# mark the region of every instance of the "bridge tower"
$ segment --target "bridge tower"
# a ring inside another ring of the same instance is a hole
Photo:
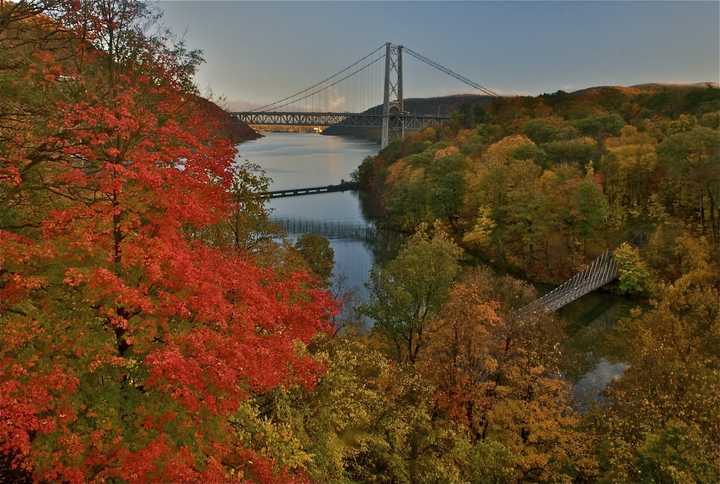
[[[394,45],[387,41],[386,45],[384,87],[381,140],[381,149],[386,147],[389,143],[392,137],[404,138],[404,114],[402,53],[403,49],[403,45]]]

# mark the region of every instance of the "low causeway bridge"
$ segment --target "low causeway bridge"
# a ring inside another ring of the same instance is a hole
[[[374,225],[340,220],[317,220],[287,217],[271,217],[270,221],[290,234],[294,235],[307,234],[316,234],[321,235],[329,239],[344,239],[357,240],[367,242],[371,242],[375,240],[377,236],[377,231]]]
[[[299,188],[292,188],[262,192],[257,195],[257,198],[269,199],[290,197],[317,194],[348,191],[359,189],[359,184],[355,182],[344,182],[344,181],[339,184],[322,186]]]

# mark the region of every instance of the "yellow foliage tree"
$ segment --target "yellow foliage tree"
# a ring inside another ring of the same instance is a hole
[[[534,298],[534,291],[526,285],[509,277],[495,277],[488,269],[475,271],[455,286],[440,316],[430,327],[430,342],[420,364],[421,372],[438,387],[435,398],[439,409],[468,428],[474,444],[488,451],[488,445],[501,454],[506,453],[513,458],[503,461],[510,481],[525,481],[570,480],[579,476],[592,476],[595,465],[590,453],[589,436],[583,436],[577,427],[579,420],[572,408],[567,384],[560,376],[558,347],[563,335],[560,321],[549,316],[518,317],[513,310]]]

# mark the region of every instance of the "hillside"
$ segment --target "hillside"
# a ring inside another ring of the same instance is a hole
[[[719,83],[712,81],[688,84],[647,83],[628,86],[594,86],[570,92],[559,91],[540,95],[539,98],[555,99],[564,98],[578,100],[577,105],[596,101],[605,107],[621,102],[621,98],[636,97],[665,110],[663,114],[670,115],[685,111],[686,106],[673,105],[672,99],[681,100],[687,93],[689,102],[702,102],[701,97],[707,88],[717,88]],[[425,115],[434,114],[451,115],[463,105],[477,105],[484,108],[490,105],[494,98],[484,95],[461,94],[448,96],[425,98],[410,98],[405,100],[406,111]],[[339,123],[324,130],[322,134],[347,136],[380,141],[380,130],[375,128],[350,128]],[[381,114],[383,105],[377,105],[363,112],[369,114]],[[533,99],[533,96],[507,96],[499,99]]]
[[[230,115],[229,113],[213,102],[199,96],[195,96],[195,100],[200,108],[208,113],[209,117],[217,119],[221,127],[221,135],[229,139],[236,144],[241,142],[263,137],[247,124]]]
[[[428,115],[433,114],[449,115],[455,111],[464,104],[478,104],[484,107],[491,102],[492,98],[484,95],[464,94],[456,95],[427,98],[413,98],[405,99],[405,107],[406,111],[416,114]],[[376,128],[349,128],[343,125],[343,123],[339,123],[324,130],[322,134],[331,135],[340,135],[375,140],[380,140],[380,130]],[[382,114],[382,105],[378,105],[363,112],[367,114]]]
[[[628,94],[636,94],[657,92],[665,89],[680,90],[690,90],[700,88],[708,88],[706,87],[716,88],[720,87],[719,82],[706,81],[708,82],[701,82],[686,84],[660,83],[648,83],[636,84],[628,86],[613,85],[601,86],[594,86],[573,91],[572,94],[578,94],[600,90],[609,89],[614,89],[619,90]]]
[[[408,135],[403,142],[394,142],[373,159],[364,161],[357,174],[387,223],[410,232],[420,224],[443,219],[477,256],[542,281],[560,281],[604,250],[633,238],[651,238],[657,223],[657,210],[697,228],[716,242],[720,239],[717,159],[718,153],[717,132],[720,121],[720,89],[712,87],[647,85],[630,87],[595,87],[571,93],[559,92],[533,97],[497,98],[481,112],[470,110],[459,112],[447,126]]]

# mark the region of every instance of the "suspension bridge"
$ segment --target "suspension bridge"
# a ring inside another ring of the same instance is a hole
[[[393,138],[404,138],[405,131],[422,129],[429,126],[436,126],[448,120],[448,115],[412,113],[405,111],[403,72],[404,54],[449,76],[485,95],[496,97],[496,92],[405,46],[386,42],[355,62],[314,84],[281,99],[251,111],[232,113],[239,119],[251,125],[311,126],[315,127],[340,125],[344,127],[377,128],[381,129],[381,148],[386,147]],[[518,317],[553,312],[617,279],[618,265],[609,249],[586,268],[551,291],[515,312]],[[305,220],[301,219],[275,219],[274,222],[291,234],[316,233],[331,238],[346,238],[372,241],[377,235],[374,226],[342,222]],[[258,194],[263,198],[278,198],[357,189],[357,184],[343,182],[337,185],[279,190]]]
[[[386,42],[348,66],[299,91],[251,111],[231,113],[238,119],[253,126],[300,126],[323,127],[338,125],[353,128],[380,128],[381,149],[386,147],[393,138],[403,138],[406,131],[418,130],[431,126],[437,126],[450,119],[447,114],[426,114],[406,112],[405,107],[403,64],[404,54],[421,63],[454,78],[479,93],[490,96],[498,96],[494,91],[407,47]],[[381,104],[382,110],[371,109]]]
[[[515,314],[520,317],[533,314],[554,312],[584,296],[614,281],[618,277],[619,271],[617,262],[613,256],[612,251],[608,250],[592,261],[588,267],[546,294],[518,310]]]

